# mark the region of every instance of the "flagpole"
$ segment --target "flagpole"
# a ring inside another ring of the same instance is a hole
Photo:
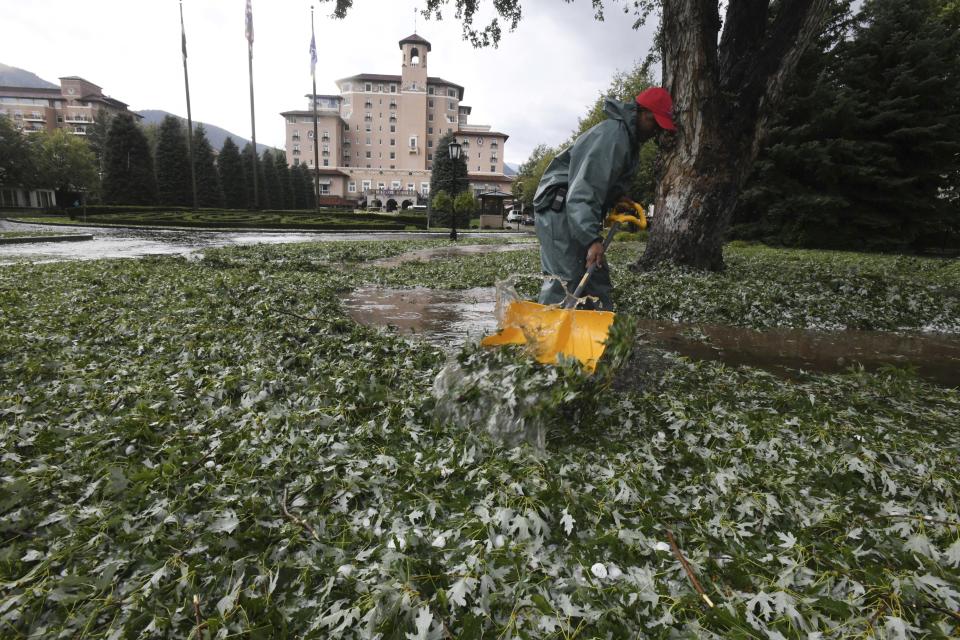
[[[195,167],[195,161],[192,146],[192,119],[190,97],[187,61],[187,56],[186,41],[182,5],[182,0],[179,3],[181,21],[182,47],[186,100],[188,127],[187,135],[188,153],[190,161],[192,196],[193,210],[198,209]]]
[[[313,108],[314,169],[315,203],[315,210],[319,212],[319,171],[318,136],[318,123],[317,102],[315,72],[315,60],[316,56],[314,22],[314,8],[311,4],[311,32],[312,36],[311,41],[312,48],[311,55],[311,65]]]
[[[253,68],[252,64],[253,56],[253,28],[251,0],[247,0],[246,5],[246,35],[248,42],[248,59],[251,123],[253,151],[252,155],[253,209],[259,209],[257,164],[258,156],[255,128],[254,94],[253,75]]]

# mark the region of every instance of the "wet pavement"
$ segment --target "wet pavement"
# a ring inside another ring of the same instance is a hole
[[[273,244],[309,242],[399,240],[445,238],[448,233],[408,232],[349,232],[335,233],[239,231],[163,230],[127,228],[66,226],[17,223],[0,218],[0,231],[57,232],[68,234],[93,234],[94,240],[78,243],[35,243],[20,245],[0,246],[0,265],[23,261],[36,263],[107,258],[136,258],[151,255],[194,255],[208,248],[257,244]],[[490,237],[489,234],[462,233],[465,240],[475,237]]]
[[[841,372],[858,363],[870,371],[889,366],[916,368],[918,376],[948,387],[960,386],[960,336],[936,334],[902,334],[862,331],[825,332],[785,329],[761,331],[724,325],[683,325],[643,318],[639,323],[644,338],[653,345],[694,359],[720,361],[731,366],[746,365],[763,369],[788,378],[795,377],[801,372]],[[371,326],[389,326],[406,335],[418,336],[429,343],[452,351],[497,329],[494,315],[495,289],[479,288],[462,291],[447,291],[422,288],[390,289],[369,287],[355,290],[343,303],[354,321]]]

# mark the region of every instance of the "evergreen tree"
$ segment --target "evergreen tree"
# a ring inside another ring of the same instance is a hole
[[[253,148],[252,143],[247,142],[240,154],[241,163],[240,163],[243,176],[244,191],[245,197],[245,207],[251,209],[261,209],[266,207],[266,196],[263,177],[263,166]],[[257,176],[256,193],[258,201],[254,202],[254,188],[253,167],[256,166]]]
[[[203,125],[197,125],[193,140],[197,189],[197,199],[199,207],[214,208],[224,208],[224,196],[221,186],[220,179],[215,164],[215,156],[211,145],[207,137]]]
[[[315,190],[314,177],[312,171],[304,164],[299,165],[301,177],[302,186],[304,197],[304,208],[310,210],[315,209],[317,203]]]
[[[37,176],[32,153],[26,137],[16,127],[11,119],[4,115],[0,114],[0,186],[7,187],[21,187],[30,188],[34,186]]]
[[[279,191],[278,193],[279,201],[276,206],[280,209],[288,210],[294,208],[291,199],[289,177],[289,171],[285,154],[282,150],[275,151],[275,169],[279,186]]]
[[[273,153],[269,148],[263,152],[261,159],[261,165],[263,173],[263,185],[266,197],[264,199],[270,203],[269,206],[274,209],[282,209],[282,192],[276,168],[276,161]]]
[[[442,189],[435,192],[431,191],[432,196],[431,205],[431,214],[432,222],[436,225],[450,226],[454,213],[454,200],[447,191]]]
[[[306,194],[304,188],[304,183],[301,174],[301,164],[290,168],[288,177],[289,183],[289,191],[291,199],[290,205],[293,210],[298,210],[307,208],[306,204],[307,200]]]
[[[441,190],[453,195],[457,194],[468,189],[469,185],[466,159],[467,149],[463,149],[459,160],[453,161],[449,155],[449,144],[455,141],[455,133],[447,133],[439,141],[437,147],[434,151],[433,167],[431,177],[430,190],[431,194]]]
[[[155,205],[157,201],[157,189],[152,158],[146,136],[130,114],[119,114],[112,120],[108,133],[104,156],[103,201],[109,204],[142,205]]]
[[[163,206],[193,206],[190,163],[187,147],[186,133],[179,118],[168,114],[163,120],[160,127],[155,156],[157,180],[157,191],[159,204]]]
[[[839,16],[832,37],[821,43],[820,52],[810,55],[789,90],[792,97],[773,131],[754,176],[738,206],[736,234],[789,244],[832,248],[919,249],[949,241],[960,242],[960,220],[947,195],[960,155],[960,34],[945,21],[940,0],[903,3],[892,0],[871,0],[865,4],[850,30]]]
[[[226,208],[233,209],[241,209],[247,207],[246,190],[244,182],[244,173],[241,166],[242,161],[238,147],[231,138],[227,137],[217,158],[217,167]]]

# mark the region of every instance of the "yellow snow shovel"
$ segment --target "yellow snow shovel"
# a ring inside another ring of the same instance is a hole
[[[561,305],[542,305],[534,302],[520,300],[511,302],[504,314],[499,332],[481,340],[482,346],[498,346],[512,344],[526,344],[530,346],[536,359],[543,364],[555,364],[561,356],[577,358],[588,371],[593,372],[605,348],[605,343],[615,314],[607,311],[577,310],[576,306],[597,265],[593,265],[586,272],[572,295],[568,295]],[[624,200],[620,204],[627,204],[636,215],[611,212],[606,220],[612,224],[603,244],[604,250],[608,248],[621,224],[631,222],[637,224],[641,229],[646,228],[646,218],[642,207],[635,202]]]

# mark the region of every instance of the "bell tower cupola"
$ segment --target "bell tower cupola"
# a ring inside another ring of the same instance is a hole
[[[402,62],[402,80],[403,90],[426,91],[428,54],[431,50],[431,44],[417,33],[400,40],[399,45],[403,55]]]

